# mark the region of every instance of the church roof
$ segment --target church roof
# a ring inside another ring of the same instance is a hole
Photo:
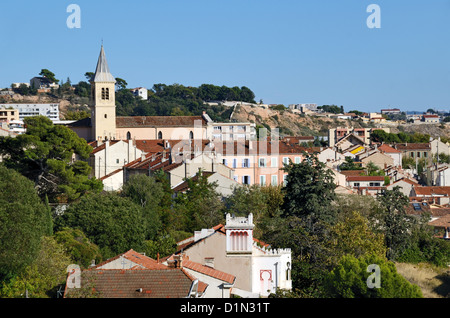
[[[93,78],[94,83],[95,82],[116,82],[115,78],[114,78],[110,72],[106,58],[105,52],[103,46],[104,45],[102,45],[100,54],[97,65],[95,74]]]
[[[122,117],[118,116],[120,117],[116,117],[116,126],[119,128],[126,128],[149,127],[194,127],[196,122],[197,121],[201,122],[202,127],[207,125],[206,120],[201,116],[128,116]]]

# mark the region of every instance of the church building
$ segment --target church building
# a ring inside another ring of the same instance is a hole
[[[67,126],[79,135],[78,136],[85,139],[89,142],[94,141],[119,140],[142,140],[171,139],[178,140],[209,139],[212,133],[212,121],[206,113],[200,116],[116,116],[116,111],[115,88],[116,80],[110,71],[107,61],[104,49],[102,45],[96,68],[95,73],[91,80],[91,117],[73,122]]]

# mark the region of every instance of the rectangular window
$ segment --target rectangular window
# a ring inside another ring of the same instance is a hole
[[[274,187],[275,186],[278,184],[277,175],[272,175],[271,179],[271,183]]]
[[[287,157],[283,157],[283,164],[288,165],[289,163],[289,158]]]
[[[272,157],[271,160],[271,167],[278,167],[278,158],[276,157]]]
[[[101,99],[104,100],[109,100],[109,88],[102,88],[102,94]]]
[[[237,159],[233,159],[233,168],[237,168]]]
[[[243,176],[242,179],[242,183],[248,185],[250,184],[250,176]]]
[[[295,164],[300,164],[301,160],[301,158],[299,157],[295,157]]]
[[[242,160],[242,167],[245,168],[249,168],[249,159],[246,158]]]
[[[356,182],[352,185],[355,187],[359,187],[360,185],[360,183]]]
[[[222,162],[223,160],[223,165],[227,166],[227,159],[223,159]]]
[[[379,187],[380,185],[380,183],[378,182],[374,183],[372,182],[368,184],[370,185],[368,186],[373,187]]]
[[[265,175],[261,175],[260,178],[260,185],[263,186],[266,184],[266,177]]]
[[[266,162],[265,158],[260,158],[259,161],[259,167],[266,167]]]

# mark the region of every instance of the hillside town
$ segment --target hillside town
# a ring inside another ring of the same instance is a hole
[[[450,114],[430,109],[420,114],[398,109],[382,109],[378,112],[335,112],[313,103],[288,105],[281,110],[295,114],[344,120],[348,125],[329,128],[326,135],[288,135],[274,127],[269,130],[249,121],[214,121],[207,111],[195,116],[121,116],[116,113],[116,80],[111,71],[102,45],[95,71],[91,78],[92,92],[89,117],[69,120],[62,117],[58,103],[42,104],[0,103],[0,136],[14,138],[27,133],[26,119],[38,116],[46,117],[56,126],[67,127],[90,146],[88,158],[72,157],[73,162],[85,160],[90,168],[90,177],[101,181],[103,192],[121,193],[131,178],[137,175],[156,176],[162,171],[175,196],[185,195],[200,176],[216,186],[217,192],[224,198],[230,197],[235,189],[241,187],[286,187],[289,177],[288,165],[298,165],[312,157],[316,157],[332,177],[337,195],[354,195],[367,200],[376,198],[388,190],[398,189],[409,201],[405,210],[409,217],[427,213],[431,216],[427,224],[435,230],[435,236],[444,241],[450,239],[450,138],[443,136],[430,136],[412,141],[401,138],[392,130],[400,124],[411,125],[428,124],[450,129]],[[80,297],[80,276],[84,286],[95,281],[95,289],[106,298],[126,297],[137,298],[153,297],[170,298],[228,298],[232,297],[253,298],[268,297],[282,290],[289,292],[293,291],[292,270],[292,250],[286,246],[276,247],[255,237],[254,214],[243,215],[226,214],[223,223],[209,228],[197,228],[189,237],[177,242],[176,252],[152,258],[139,251],[129,248],[111,258],[85,268],[74,267],[68,274],[63,297]],[[14,83],[0,92],[4,96],[17,95],[16,88],[32,87],[43,95],[59,88],[57,84],[43,75],[24,83]],[[276,109],[279,105],[233,101],[208,101],[209,106],[221,105],[235,110],[239,105],[267,109]],[[148,89],[141,87],[128,90],[145,101],[148,97]],[[361,123],[367,124],[367,128],[361,128]],[[58,202],[61,209],[65,202]]]

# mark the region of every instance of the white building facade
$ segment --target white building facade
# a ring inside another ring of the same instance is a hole
[[[24,120],[24,118],[34,116],[44,116],[54,121],[59,121],[59,104],[0,104],[0,108],[11,108],[19,110],[19,120]]]

